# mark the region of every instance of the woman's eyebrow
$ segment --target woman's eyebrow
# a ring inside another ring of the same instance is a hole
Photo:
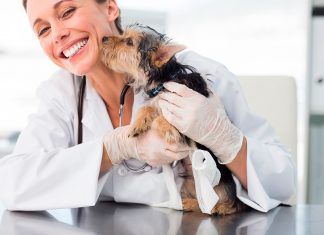
[[[54,8],[55,11],[58,7],[59,8],[60,5],[65,2],[74,1],[72,0],[62,0],[54,4],[53,8]],[[33,27],[39,22],[43,20],[39,18],[38,18],[34,21],[33,26]]]
[[[37,23],[43,20],[39,18],[38,18],[34,21],[33,25],[33,29]]]

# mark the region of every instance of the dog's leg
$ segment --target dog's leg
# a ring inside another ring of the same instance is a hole
[[[227,184],[229,182],[220,182],[220,184],[214,187],[214,191],[215,191],[219,198],[219,200],[212,210],[212,214],[225,215],[233,214],[247,209],[247,206],[240,201],[233,193],[234,192],[232,187],[234,187]]]
[[[160,115],[156,118],[155,118],[152,124],[152,128],[156,130],[160,136],[160,137],[164,138],[165,141],[171,144],[178,143],[185,143],[185,137],[181,135],[177,129],[173,126],[161,115]]]
[[[229,215],[238,212],[238,211],[235,207],[232,202],[228,201],[224,201],[226,202],[218,202],[212,210],[212,214],[225,215]]]
[[[187,158],[183,159],[182,162],[184,165],[185,172],[183,177],[184,179],[183,184],[181,190],[181,194],[183,209],[185,211],[192,211],[201,212],[196,196],[195,185],[192,169],[191,161],[188,156]],[[161,115],[153,120],[152,126],[159,134],[163,138],[170,144],[177,143],[187,143],[185,136],[181,135],[177,129],[173,126]]]
[[[183,200],[182,198],[183,211],[188,211],[186,212],[192,211],[197,212],[201,212],[197,199],[189,198],[184,198]]]
[[[157,116],[157,110],[154,108],[150,106],[145,106],[140,109],[136,119],[135,123],[131,126],[129,135],[130,137],[134,137],[139,135],[149,130],[151,127],[153,121]]]
[[[192,170],[192,165],[191,161],[188,156],[187,158],[183,159],[182,161],[183,167],[185,172],[183,176],[183,182],[180,193],[182,200],[183,210],[186,211],[192,211],[201,212],[196,195],[195,183]]]
[[[180,194],[182,199],[183,210],[186,211],[192,211],[201,212],[198,202],[197,198],[196,200],[195,184],[193,176],[186,176],[188,177],[184,177],[183,185],[182,185]]]

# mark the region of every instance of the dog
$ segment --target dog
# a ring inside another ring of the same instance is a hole
[[[182,45],[173,43],[165,35],[158,32],[150,27],[137,24],[126,27],[122,35],[108,37],[104,37],[102,45],[102,60],[104,64],[112,70],[118,72],[128,74],[129,82],[136,92],[143,89],[147,96],[146,105],[140,109],[139,113],[135,122],[131,127],[129,136],[134,137],[146,132],[152,128],[155,129],[162,138],[169,143],[185,143],[191,146],[196,145],[199,149],[208,150],[213,157],[221,174],[221,178],[219,184],[213,188],[219,197],[219,200],[213,209],[212,214],[226,215],[235,213],[246,209],[246,207],[236,196],[236,187],[231,173],[227,167],[218,163],[214,154],[205,147],[199,144],[194,142],[182,134],[164,118],[158,105],[159,93],[164,91],[163,83],[171,81],[183,84],[208,98],[210,94],[210,92],[204,79],[193,67],[179,63],[174,55],[186,48]],[[184,181],[180,193],[184,211],[200,211],[197,199],[190,160],[186,159],[184,161],[186,171],[184,177]]]

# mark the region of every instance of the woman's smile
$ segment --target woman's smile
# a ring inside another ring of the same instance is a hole
[[[87,44],[88,40],[89,39],[81,39],[83,40],[79,40],[75,43],[72,43],[72,46],[67,46],[67,48],[62,50],[62,52],[60,54],[61,57],[64,58],[70,58],[79,53],[84,47]]]

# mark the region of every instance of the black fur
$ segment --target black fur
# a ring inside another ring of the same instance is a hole
[[[186,65],[181,64],[173,57],[170,61],[160,68],[151,68],[148,73],[149,78],[146,86],[144,91],[148,91],[148,89],[152,84],[156,85],[160,83],[163,83],[171,81],[179,83],[185,85],[191,89],[195,90],[195,91],[200,93],[206,97],[209,97],[209,93],[206,82],[201,76],[193,67]]]
[[[150,73],[150,70],[154,67],[151,63],[150,57],[151,59],[152,52],[156,52],[159,46],[163,43],[167,42],[168,40],[165,34],[162,34],[158,32],[152,28],[148,26],[143,26],[139,24],[135,24],[130,26],[131,27],[135,27],[140,28],[142,32],[142,36],[138,49],[140,53],[141,57],[140,63],[139,67],[143,69],[145,73]]]

